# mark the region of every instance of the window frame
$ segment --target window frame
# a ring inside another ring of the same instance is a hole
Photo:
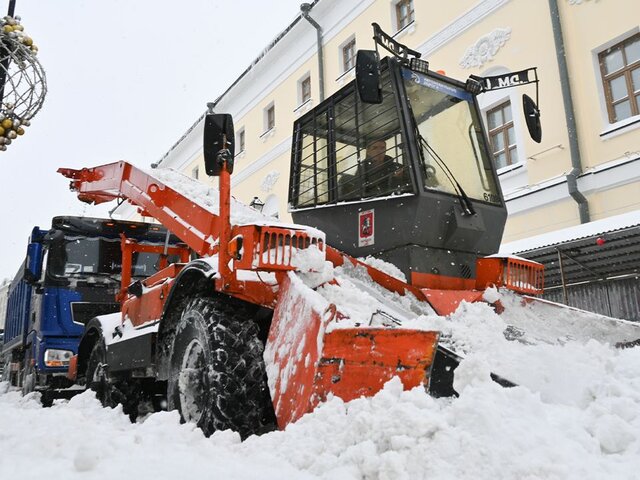
[[[597,61],[599,68],[607,115],[608,120],[610,124],[615,124],[640,115],[640,88],[634,91],[633,86],[632,72],[640,68],[640,59],[630,64],[628,63],[626,53],[624,48],[627,44],[640,39],[640,32],[635,32],[601,50],[597,55]],[[622,54],[623,63],[623,67],[611,73],[606,73],[605,64],[605,58],[617,50]],[[616,79],[624,76],[626,89],[626,96],[614,101],[611,89],[611,82]],[[631,111],[631,115],[617,120],[614,107],[625,101],[629,101]]]
[[[355,34],[341,44],[340,48],[341,70],[343,74],[355,68],[356,58],[356,39]],[[351,52],[350,58],[347,58],[347,53],[349,49]]]
[[[246,137],[245,128],[243,127],[237,131],[237,138],[236,140],[238,148],[237,150],[237,154],[240,154],[244,152],[246,147]]]
[[[272,104],[267,108],[266,115],[267,116],[266,121],[267,131],[272,129],[275,128],[275,105]]]
[[[275,125],[276,120],[275,113],[275,102],[271,102],[264,108],[263,113],[263,126],[264,130],[261,137],[275,129],[276,123]]]
[[[486,120],[487,136],[489,141],[490,151],[496,170],[500,170],[514,165],[519,163],[519,156],[517,153],[513,158],[511,151],[513,146],[518,153],[519,148],[514,117],[514,111],[510,97],[505,97],[498,104],[486,109],[485,114]],[[502,117],[504,120],[504,111],[507,106],[511,109],[511,119],[492,129],[489,128],[489,117],[493,112],[502,111]],[[500,151],[496,152],[494,148],[494,138],[499,135],[503,136],[504,146]],[[497,162],[496,156],[501,153],[505,153],[506,162],[504,166],[499,166]],[[513,127],[514,144],[509,143],[509,138],[508,131]]]
[[[404,29],[410,25],[415,21],[415,8],[413,0],[399,0],[394,3],[395,21],[396,31],[400,31]],[[408,15],[405,17],[402,16],[402,8],[405,4],[408,8]],[[402,20],[405,18],[408,20],[405,24],[402,24]]]
[[[309,74],[302,78],[299,83],[300,93],[300,100],[299,104],[301,105],[307,102],[307,101],[311,100],[312,96],[311,85],[311,75]],[[308,97],[305,98],[305,94],[308,94]],[[308,89],[304,87],[307,85]]]

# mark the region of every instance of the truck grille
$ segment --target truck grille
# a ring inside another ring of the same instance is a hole
[[[112,303],[78,302],[72,302],[71,305],[72,316],[74,323],[85,325],[88,321],[97,316],[116,312],[120,310],[120,305],[114,302]]]

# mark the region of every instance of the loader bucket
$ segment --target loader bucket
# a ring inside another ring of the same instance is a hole
[[[278,304],[275,310],[265,352],[268,379],[279,428],[283,428],[311,411],[331,394],[335,395],[347,401],[363,396],[372,396],[382,389],[385,383],[395,376],[399,376],[406,390],[421,385],[427,390],[439,336],[439,332],[381,327],[333,328],[335,319],[340,317],[340,312],[320,295],[305,285],[294,274],[289,274],[280,287]]]

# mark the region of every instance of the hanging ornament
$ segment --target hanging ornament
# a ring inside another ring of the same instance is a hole
[[[41,108],[47,91],[46,77],[44,71],[37,58],[38,50],[31,37],[26,34],[19,16],[8,15],[0,19],[0,147],[0,151],[4,151],[11,141],[24,134],[26,127],[30,126],[30,121]]]

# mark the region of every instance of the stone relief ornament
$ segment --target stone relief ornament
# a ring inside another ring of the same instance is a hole
[[[275,184],[279,178],[280,174],[278,171],[274,170],[266,174],[261,184],[261,190],[264,192],[268,192],[272,190]]]
[[[488,34],[483,36],[473,45],[467,49],[459,64],[463,68],[480,67],[489,61],[493,60],[499,49],[505,45],[506,41],[510,39],[511,32],[511,28],[498,28]]]

